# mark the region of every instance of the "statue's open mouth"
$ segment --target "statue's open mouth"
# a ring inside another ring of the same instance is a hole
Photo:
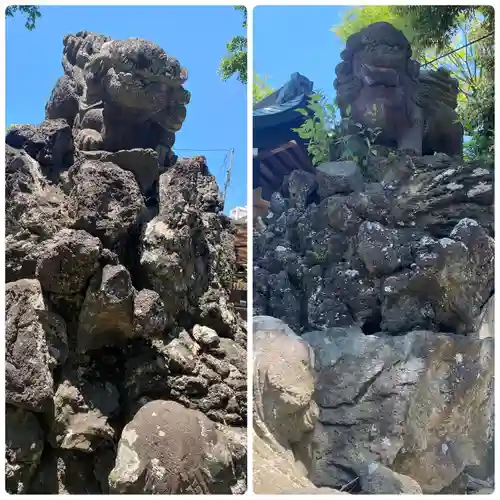
[[[361,67],[360,76],[367,86],[376,86],[397,87],[399,84],[399,73],[395,69],[378,66],[374,66],[367,64],[363,64]]]

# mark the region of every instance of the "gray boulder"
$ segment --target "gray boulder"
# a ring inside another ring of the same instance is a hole
[[[23,151],[6,145],[6,168],[5,172],[6,182],[6,204],[5,208],[6,232],[6,277],[9,282],[24,278],[34,278],[40,243],[50,238],[63,228],[71,226],[72,220],[68,215],[68,200],[64,193],[59,186],[49,183],[43,174],[40,164]]]
[[[180,493],[215,494],[231,493],[231,487],[236,481],[232,464],[231,448],[220,429],[199,411],[187,409],[175,402],[157,400],[149,403],[141,408],[132,421],[127,424],[123,430],[118,449],[116,464],[109,477],[110,489],[112,493],[132,493],[171,494]]]
[[[138,292],[135,296],[134,301],[133,324],[134,336],[155,337],[161,337],[165,329],[167,322],[167,318],[164,304],[159,295],[155,291],[145,289]]]
[[[167,318],[167,327],[172,326],[178,317],[189,314],[199,318],[198,323],[213,329],[220,336],[244,339],[243,328],[230,300],[228,291],[233,285],[235,279],[236,259],[233,230],[229,220],[218,213],[221,207],[220,195],[214,177],[210,175],[203,157],[181,160],[160,177],[159,188],[159,214],[145,225],[141,237],[140,267],[144,277],[144,286],[157,292],[163,301]]]
[[[352,192],[357,192],[362,191],[364,184],[363,176],[360,167],[353,161],[335,161],[333,162],[326,162],[319,165],[315,168],[318,172],[318,193],[321,199],[326,198],[334,194],[348,194]]]
[[[436,493],[452,483],[466,467],[483,463],[488,459],[487,450],[492,439],[493,349],[491,339],[476,340],[469,337],[423,331],[414,331],[400,337],[364,335],[359,329],[337,329],[308,333],[303,336],[315,350],[317,371],[316,400],[320,408],[321,436],[319,440],[318,459],[313,481],[321,486],[338,487],[358,476],[372,463],[380,464],[417,481],[424,493]]]
[[[143,195],[147,196],[152,194],[151,190],[158,181],[160,171],[157,152],[152,149],[142,149],[137,148],[128,150],[122,150],[114,152],[109,152],[100,150],[96,151],[87,151],[83,152],[84,157],[90,160],[97,160],[107,163],[112,163],[125,170],[133,173]]]
[[[132,284],[130,273],[124,266],[120,265],[115,266],[107,265],[92,280],[87,290],[85,299],[80,314],[77,336],[78,340],[78,350],[85,351],[100,348],[107,345],[122,344],[129,338],[134,337],[134,299],[136,292]]]
[[[34,414],[17,407],[6,406],[6,462],[5,467],[6,489],[9,494],[24,494],[28,492],[31,480],[37,468],[40,463],[44,446],[44,434]]]
[[[58,448],[86,453],[92,453],[105,446],[113,443],[115,431],[108,422],[108,418],[119,412],[119,395],[117,390],[110,382],[89,384],[82,384],[72,380],[65,379],[58,387],[54,397],[54,418],[49,435],[49,441],[53,448]]]
[[[82,229],[94,236],[98,236],[106,247],[112,249],[124,247],[130,232],[138,229],[145,212],[145,205],[137,182],[133,174],[110,162],[84,161],[74,165],[69,171],[68,175],[70,189],[69,198],[71,202],[70,212],[75,221],[74,225],[75,229]]]
[[[285,181],[283,188],[287,193],[289,198],[290,206],[300,209],[304,209],[310,202],[318,187],[318,183],[315,175],[305,171],[299,170],[293,170]]]
[[[494,241],[477,222],[471,219],[462,219],[450,233],[450,237],[433,240],[426,239],[417,253],[410,269],[389,277],[382,283],[382,329],[390,332],[407,331],[412,328],[439,325],[436,329],[443,328],[460,333],[472,332],[476,318],[493,291],[493,282],[494,270],[492,266],[494,255]]]
[[[54,169],[55,173],[69,167],[73,162],[74,146],[72,133],[70,125],[63,119],[47,119],[39,125],[15,125],[9,128],[5,138],[6,144],[17,149],[23,149],[46,170],[50,178],[51,169]]]
[[[5,290],[6,306],[6,322],[5,343],[6,359],[5,363],[6,387],[6,403],[29,411],[42,412],[49,410],[52,402],[54,384],[51,368],[51,361],[46,324],[41,320],[40,315],[48,313],[40,284],[37,280],[21,280],[6,284]]]
[[[102,244],[98,238],[92,236],[86,232],[79,230],[63,229],[45,242],[38,255],[36,271],[36,276],[45,292],[50,292],[63,295],[71,295],[84,291],[91,277],[99,269],[99,260],[102,249]]]

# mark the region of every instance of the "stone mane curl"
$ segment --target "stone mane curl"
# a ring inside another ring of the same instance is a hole
[[[453,78],[445,68],[440,68],[436,70],[430,70],[421,72],[419,79],[419,83],[417,99],[417,104],[423,108],[427,108],[431,109],[439,107],[441,103],[453,109],[457,108],[458,102],[459,85],[457,79]]]
[[[379,45],[386,45],[405,52],[407,57],[410,58],[412,54],[410,43],[402,32],[389,23],[385,22],[376,22],[364,28],[358,32],[350,35],[346,41],[346,48],[340,56],[344,59],[350,59],[355,53],[366,49],[370,50]]]

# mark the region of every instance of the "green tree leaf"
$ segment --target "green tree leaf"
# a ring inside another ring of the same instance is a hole
[[[261,77],[254,72],[253,85],[253,103],[256,103],[262,100],[266,97],[274,92],[274,90],[267,82],[267,76]]]
[[[25,27],[31,31],[35,29],[37,21],[41,16],[41,14],[39,6],[24,5],[18,6],[14,5],[6,7],[5,13],[6,17],[14,17],[15,13],[20,13],[24,14],[26,18]]]
[[[219,73],[223,81],[226,81],[234,75],[245,85],[247,82],[247,38],[246,34],[243,36],[235,36],[226,44],[227,54],[221,61],[219,69]],[[243,6],[236,6],[235,9],[241,12],[243,17],[242,26],[246,31],[247,23],[247,9]]]

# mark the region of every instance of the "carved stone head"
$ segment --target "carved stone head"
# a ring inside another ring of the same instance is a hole
[[[189,101],[189,93],[181,87],[187,78],[177,59],[168,55],[157,45],[149,41],[137,38],[124,40],[114,40],[105,42],[100,48],[99,52],[91,56],[84,68],[84,72],[87,86],[87,105],[96,99],[100,99],[119,108],[132,110],[136,117],[138,113],[147,119],[160,114],[170,117],[170,122],[165,128],[171,131],[179,130],[185,117],[185,106]]]
[[[354,121],[369,127],[380,127],[387,138],[397,137],[402,127],[406,128],[411,125],[412,109],[415,105],[420,64],[411,59],[412,50],[408,41],[402,32],[387,22],[377,22],[350,36],[346,42],[346,48],[341,54],[342,62],[337,65],[334,85],[337,91],[337,103],[343,117],[350,115]]]
[[[187,71],[181,67],[177,59],[167,54],[162,48],[150,41],[142,39],[112,40],[106,36],[85,31],[64,37],[62,62],[66,78],[59,80],[53,91],[47,111],[47,118],[63,117],[73,124],[76,147],[82,150],[100,150],[115,151],[134,148],[156,148],[160,156],[160,164],[171,165],[171,150],[174,140],[174,135],[181,127],[186,117],[186,106],[190,100],[190,93],[182,87],[187,79]],[[76,117],[68,116],[77,107]],[[65,107],[59,103],[70,101]]]
[[[64,38],[63,49],[63,66],[66,74],[76,81],[78,95],[82,97],[85,105],[90,106],[99,101],[124,110],[123,114],[133,113],[136,120],[138,114],[150,118],[160,113],[172,122],[168,126],[173,132],[179,129],[185,116],[185,106],[189,101],[190,93],[182,88],[187,79],[187,71],[181,67],[177,59],[167,54],[162,48],[150,41],[137,38],[122,40],[113,40],[103,35],[82,31],[72,35],[68,35]]]

